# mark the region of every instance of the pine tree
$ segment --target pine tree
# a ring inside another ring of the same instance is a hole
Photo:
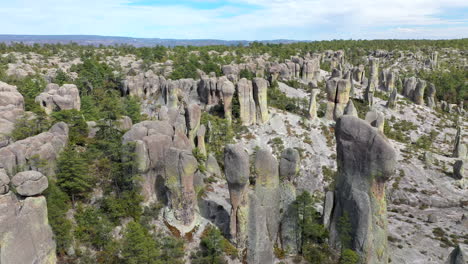
[[[67,147],[67,148],[60,156],[58,160],[57,169],[57,181],[59,187],[69,195],[74,204],[75,198],[83,198],[92,188],[92,178],[89,174],[88,165],[85,159],[77,152],[71,147]]]
[[[122,263],[127,264],[161,264],[160,257],[160,253],[158,245],[156,242],[146,229],[140,224],[136,222],[131,222],[127,225],[121,252],[123,259]]]

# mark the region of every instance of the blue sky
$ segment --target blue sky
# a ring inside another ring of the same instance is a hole
[[[286,39],[309,40],[335,39],[429,38],[431,39],[468,37],[468,0],[326,0],[236,0],[223,1],[215,0],[71,0],[0,0],[0,34],[41,34],[54,35],[77,34],[158,38],[248,40]]]

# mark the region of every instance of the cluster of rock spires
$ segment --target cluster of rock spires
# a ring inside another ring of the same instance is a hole
[[[330,229],[330,243],[335,249],[350,248],[359,254],[363,263],[387,263],[389,258],[387,239],[387,209],[385,197],[385,184],[393,174],[396,166],[396,152],[383,134],[384,116],[374,108],[366,114],[365,121],[359,119],[351,97],[356,85],[365,88],[364,97],[372,107],[376,88],[389,93],[388,108],[396,108],[398,73],[386,68],[379,75],[379,59],[370,59],[370,79],[366,79],[363,65],[351,68],[345,66],[343,51],[329,52],[322,55],[315,54],[292,58],[282,63],[272,63],[260,59],[250,63],[223,66],[223,77],[204,76],[198,81],[192,79],[168,80],[149,71],[126,77],[122,86],[122,94],[154,99],[163,106],[157,111],[157,121],[144,121],[134,125],[128,117],[121,119],[119,129],[126,131],[122,143],[131,143],[136,154],[139,172],[143,177],[142,187],[145,204],[161,202],[165,205],[164,216],[166,223],[185,233],[192,231],[199,220],[200,210],[197,200],[197,190],[208,175],[222,176],[215,158],[206,151],[205,138],[208,128],[200,124],[201,112],[222,104],[225,119],[232,122],[232,105],[235,95],[239,101],[241,125],[265,124],[270,119],[267,102],[267,91],[271,81],[301,79],[311,87],[309,114],[311,120],[317,119],[320,72],[320,62],[329,61],[334,69],[326,84],[327,105],[325,119],[336,121],[335,132],[337,147],[338,173],[335,190],[326,193],[323,217],[325,226]],[[261,147],[250,157],[242,143],[225,146],[224,171],[228,185],[231,207],[228,232],[232,241],[238,249],[245,250],[247,263],[274,263],[274,249],[275,244],[290,255],[298,254],[300,243],[295,209],[296,191],[295,182],[300,166],[300,156],[297,150],[289,148],[283,151],[278,161],[268,148]],[[68,141],[68,126],[58,122],[49,131],[11,144],[0,141],[0,206],[5,214],[0,217],[0,263],[55,263],[55,245],[47,219],[45,198],[40,194],[48,187],[47,177],[54,174],[55,160]],[[80,100],[76,86],[50,84],[36,99],[48,114],[55,110],[80,109]],[[14,122],[24,111],[24,100],[15,87],[0,82],[0,135],[7,135],[12,131]],[[403,96],[423,106],[425,93],[428,107],[435,107],[435,86],[412,77],[403,81]],[[461,127],[457,134],[453,157],[457,159],[453,167],[455,178],[466,178],[467,148],[463,143]],[[450,256],[450,263],[463,263],[466,259],[466,250],[461,245]],[[199,162],[192,152],[195,148],[207,156],[206,173],[199,170]],[[240,77],[240,70],[248,70],[259,76],[251,81]],[[15,253],[22,245],[29,250],[19,260]],[[339,228],[344,218],[349,220],[350,230]],[[37,160],[47,160],[49,165],[45,167],[36,166]],[[270,72],[270,82],[263,78],[264,71]],[[350,242],[341,240],[346,235],[350,237]],[[96,124],[88,123],[90,128],[95,128]],[[30,239],[28,233],[34,234]]]
[[[281,156],[280,162],[272,155],[271,151],[265,148],[260,148],[255,152],[253,160],[254,171],[252,176],[249,168],[250,164],[249,156],[242,143],[225,146],[225,173],[228,184],[232,208],[230,234],[235,245],[242,250],[247,249],[247,263],[273,263],[275,258],[273,248],[276,243],[289,253],[297,253],[299,240],[297,236],[297,220],[293,204],[296,198],[296,190],[293,183],[298,172],[300,159],[297,150],[291,149],[286,149]],[[251,186],[249,181],[251,177],[255,177],[255,186]]]

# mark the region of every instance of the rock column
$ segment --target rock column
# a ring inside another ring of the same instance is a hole
[[[330,244],[336,249],[349,248],[357,252],[360,256],[362,263],[388,263],[387,228],[387,214],[385,194],[385,182],[394,174],[396,163],[396,154],[392,146],[384,135],[364,121],[352,116],[343,116],[337,121],[335,133],[337,144],[337,158],[338,172],[334,194],[335,202],[330,228]]]

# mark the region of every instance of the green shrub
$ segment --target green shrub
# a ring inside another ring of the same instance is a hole
[[[358,264],[360,259],[358,254],[354,251],[350,249],[344,249],[342,253],[340,259],[340,264]]]

